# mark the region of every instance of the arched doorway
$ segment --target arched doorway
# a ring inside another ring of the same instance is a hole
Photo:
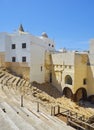
[[[71,99],[73,98],[73,94],[71,89],[67,87],[65,87],[63,91],[63,95],[68,98],[72,98]]]
[[[80,88],[76,91],[75,96],[74,98],[76,98],[73,100],[77,101],[82,100],[80,99],[85,100],[87,99],[87,92],[85,88]]]
[[[65,80],[65,84],[73,85],[72,84],[72,79],[70,75],[66,75]]]

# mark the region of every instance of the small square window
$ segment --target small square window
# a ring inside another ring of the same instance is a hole
[[[26,57],[22,57],[22,62],[26,62]]]
[[[26,48],[26,43],[22,43],[22,48]]]
[[[11,47],[13,48],[11,49],[16,49],[16,45],[14,44],[13,43]]]
[[[87,79],[83,79],[83,85],[86,85],[87,83]]]
[[[12,62],[16,62],[16,57],[12,57]]]

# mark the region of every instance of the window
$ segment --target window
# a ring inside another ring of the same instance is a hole
[[[50,73],[50,83],[52,83],[52,73]]]
[[[12,57],[12,62],[16,62],[16,57]]]
[[[26,62],[26,57],[22,57],[22,62]]]
[[[22,48],[26,48],[26,43],[22,43]]]
[[[84,78],[83,81],[83,85],[86,85],[87,83],[87,79]]]
[[[41,65],[41,70],[42,72],[43,68]]]
[[[72,84],[72,80],[71,76],[67,75],[65,78],[65,84],[73,85]]]
[[[51,46],[51,44],[48,45]]]
[[[51,46],[54,47],[54,45]]]
[[[16,49],[16,45],[14,44],[13,43],[11,47],[13,48],[11,49]]]

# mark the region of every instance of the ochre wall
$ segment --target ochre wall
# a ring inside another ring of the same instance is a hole
[[[75,64],[74,77],[74,94],[77,90],[78,89],[82,87],[86,89],[87,91],[87,84],[85,85],[83,84],[83,80],[84,78],[87,79],[87,55],[85,54],[80,55],[82,54],[76,54],[75,57]]]
[[[50,82],[50,73],[52,73],[52,69],[51,58],[51,53],[50,52],[46,52],[45,55],[45,61],[44,65],[45,69],[45,82]]]
[[[0,67],[5,67],[5,53],[4,52],[0,52]]]
[[[94,95],[94,66],[92,65],[93,66],[88,66],[88,80],[87,84],[88,82],[88,87],[87,92],[88,90],[88,95]]]
[[[63,53],[58,53],[52,54],[52,66],[53,64],[52,69],[52,84],[56,87],[57,87],[58,90],[62,93],[64,88],[67,87],[69,87],[73,92],[74,80],[74,57],[75,53],[73,52],[65,52]],[[65,78],[68,74],[72,79],[73,83],[72,81],[72,85],[71,85],[65,83]]]
[[[52,81],[53,85],[57,87],[58,90],[62,93],[64,88],[67,87],[69,87],[73,92],[74,80],[74,66],[64,65],[54,65],[52,71],[53,69],[52,74],[53,74]],[[66,84],[65,83],[65,78],[67,75],[71,76],[73,83],[72,81],[72,85]]]
[[[68,58],[68,59],[64,58],[64,59],[61,57],[58,58],[58,55],[55,55],[55,59],[54,57],[51,58],[54,58],[54,64],[52,69],[53,75],[53,82],[52,82],[54,86],[56,86],[58,90],[62,93],[63,89],[66,87],[70,88],[72,91],[74,95],[76,91],[80,88],[85,88],[87,92],[88,93],[89,93],[87,88],[88,86],[87,82],[88,84],[87,70],[87,65],[88,55],[86,54],[76,53],[73,55],[68,55],[66,54]],[[72,79],[72,85],[66,84],[65,82],[65,78],[68,74]],[[68,61],[66,65],[63,63],[65,63],[64,60],[66,59],[66,62],[69,58],[71,59],[72,56],[72,62],[70,59],[71,62]],[[58,64],[55,64],[55,60],[61,60],[62,62]],[[85,84],[84,85],[83,81],[85,78],[87,83]]]
[[[19,76],[22,76],[24,79],[29,80],[30,80],[30,67],[27,67],[27,63],[19,63],[13,62],[15,63],[11,62],[6,62],[6,68],[7,68],[15,74]]]

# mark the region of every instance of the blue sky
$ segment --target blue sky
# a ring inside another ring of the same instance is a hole
[[[11,33],[17,30],[18,26],[22,23],[24,27],[24,30],[29,32],[34,35],[41,35],[42,32],[47,32],[48,36],[54,40],[56,44],[56,49],[62,48],[66,48],[72,50],[87,50],[89,49],[89,45],[90,39],[94,38],[94,0],[0,0],[0,32],[9,32]]]

